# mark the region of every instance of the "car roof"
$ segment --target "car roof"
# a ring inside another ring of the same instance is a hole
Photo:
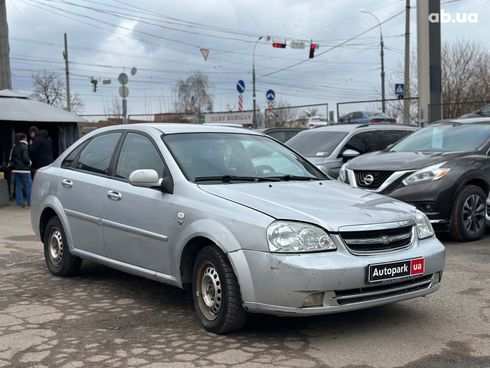
[[[301,130],[305,130],[308,128],[300,127],[273,127],[271,128],[264,128],[254,129],[254,131],[264,133],[278,131],[286,131]]]
[[[184,123],[139,123],[137,124],[115,125],[108,127],[99,129],[96,131],[138,128],[150,128],[155,129],[164,134],[189,133],[239,133],[261,135],[261,133],[255,132],[249,129],[237,127],[211,125],[207,125]]]
[[[337,132],[350,132],[354,131],[375,130],[417,130],[417,127],[404,125],[388,124],[370,124],[372,125],[366,124],[335,124],[327,126],[308,130],[308,131]]]
[[[431,123],[431,125],[436,124],[447,124],[456,123],[463,124],[486,123],[490,123],[490,117],[478,117],[474,118],[453,119],[442,120]]]

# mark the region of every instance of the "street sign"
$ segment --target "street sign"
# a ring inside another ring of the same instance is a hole
[[[237,91],[241,94],[245,91],[245,82],[243,80],[239,80],[237,83],[236,87]]]
[[[275,99],[275,92],[271,89],[270,89],[266,92],[266,96],[267,100],[272,101]]]
[[[126,73],[120,73],[118,77],[118,82],[119,80],[120,84],[125,85],[128,83],[128,77]]]
[[[398,95],[402,95],[402,97],[405,93],[405,87],[403,83],[396,83],[395,86],[395,93],[398,97]]]
[[[128,97],[129,93],[129,90],[127,86],[123,85],[119,87],[119,91],[120,97],[124,98],[123,99]]]
[[[305,47],[305,43],[304,41],[292,40],[290,43],[290,48],[293,49],[304,49]]]
[[[207,61],[207,60],[209,53],[209,49],[201,48],[200,51],[205,61]]]

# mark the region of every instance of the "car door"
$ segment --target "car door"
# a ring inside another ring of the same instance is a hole
[[[107,257],[122,262],[157,272],[166,273],[168,269],[168,247],[167,238],[169,231],[169,211],[171,195],[158,189],[139,187],[131,185],[128,180],[130,173],[138,169],[155,169],[161,178],[165,169],[164,162],[157,147],[151,137],[139,132],[128,132],[123,141],[114,171],[114,175],[110,182],[103,199],[103,233]]]
[[[69,154],[62,164],[60,172],[58,196],[66,214],[74,248],[99,255],[105,254],[101,228],[102,214],[102,204],[109,181],[108,176],[114,151],[121,136],[121,132],[112,132],[98,135]]]

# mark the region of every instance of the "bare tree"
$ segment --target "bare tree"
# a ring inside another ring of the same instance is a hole
[[[317,107],[311,107],[305,112],[307,113],[305,113],[307,117],[311,117],[316,116],[318,115],[319,111]]]
[[[33,90],[32,97],[40,101],[56,107],[66,109],[66,94],[65,83],[60,78],[58,74],[47,70],[42,71],[32,75],[33,83]],[[76,93],[71,96],[71,106],[73,111],[78,112],[83,108],[83,104],[80,98]]]
[[[108,116],[109,117],[121,118],[122,116],[122,104],[121,99],[118,98],[114,96],[111,100],[104,100],[103,102],[103,106],[104,114]]]
[[[175,104],[176,112],[186,113],[195,111],[198,115],[204,112],[213,112],[213,96],[211,95],[209,90],[211,86],[207,76],[199,72],[195,72],[190,75],[184,80],[179,80],[175,88],[175,92],[176,99]]]
[[[280,99],[276,104],[270,115],[268,111],[266,112],[269,116],[267,117],[269,121],[269,126],[284,127],[288,126],[292,126],[295,122],[297,118],[298,113],[296,108],[291,108],[291,105],[284,99]]]
[[[441,53],[442,62],[441,69],[442,99],[442,108],[443,118],[454,118],[477,109],[490,100],[490,52],[479,43],[471,41],[458,41],[457,43],[444,43]],[[416,53],[411,56],[411,76],[410,81],[411,89],[410,96],[417,96],[418,92]],[[395,102],[390,102],[387,107],[387,114],[392,115],[403,116],[403,100]],[[417,101],[411,101],[410,117],[412,122],[418,122]],[[403,78],[402,69],[400,64],[400,72],[396,74],[397,79],[388,83],[392,85]]]

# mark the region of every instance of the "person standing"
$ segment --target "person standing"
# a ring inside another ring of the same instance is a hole
[[[32,162],[32,169],[33,173],[40,168],[48,165],[53,162],[53,152],[52,141],[49,135],[47,130],[39,130],[33,138],[32,143],[30,147],[30,151]]]
[[[30,202],[32,183],[30,170],[31,162],[29,155],[29,150],[27,141],[27,137],[25,133],[17,133],[15,137],[16,142],[12,150],[11,163],[12,161],[12,171],[15,181],[15,189],[17,206],[30,208]],[[24,204],[23,197],[23,190],[25,191],[26,197],[26,205]]]

